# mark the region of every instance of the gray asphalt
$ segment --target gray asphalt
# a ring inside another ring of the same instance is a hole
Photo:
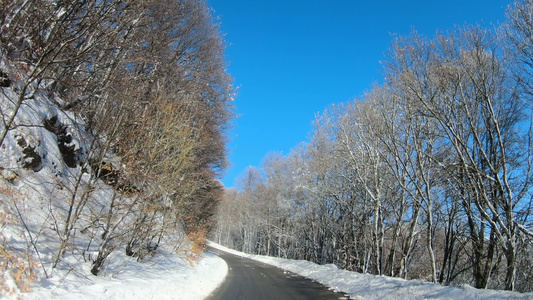
[[[225,280],[218,289],[213,292],[206,300],[269,300],[274,299],[278,300],[315,299],[350,299],[346,295],[333,292],[326,287],[318,283],[290,272],[263,263],[233,255],[216,249],[210,248],[209,250],[220,257],[225,260],[228,266],[228,273]]]

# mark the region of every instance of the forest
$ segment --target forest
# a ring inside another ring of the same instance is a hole
[[[478,288],[503,289],[524,292],[533,291],[532,165],[533,161],[533,0],[519,0],[507,7],[505,23],[490,29],[479,26],[462,26],[448,32],[439,32],[430,39],[414,31],[408,36],[396,36],[382,65],[384,80],[369,88],[365,94],[350,102],[330,106],[317,116],[309,140],[298,145],[288,154],[274,153],[267,156],[261,167],[251,167],[239,178],[238,189],[226,189],[216,214],[216,225],[210,236],[213,241],[243,252],[336,265],[346,270],[454,285],[468,284]]]
[[[28,291],[35,279],[69,275],[80,261],[98,276],[118,251],[138,261],[155,254],[162,242],[174,249],[187,252],[193,262],[204,251],[206,231],[211,227],[216,206],[222,194],[222,185],[217,179],[226,165],[226,130],[233,115],[232,101],[235,94],[232,77],[227,73],[224,58],[225,43],[205,1],[197,0],[54,1],[44,0],[7,0],[0,3],[0,115],[2,121],[0,127],[0,292]],[[17,287],[8,286],[9,280],[16,281]]]

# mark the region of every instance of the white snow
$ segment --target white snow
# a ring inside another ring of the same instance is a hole
[[[65,278],[56,277],[52,280],[44,279],[40,281],[38,287],[34,287],[30,293],[24,295],[22,299],[74,299],[78,300],[101,299],[182,299],[186,300],[193,299],[204,299],[222,282],[226,275],[228,269],[226,264],[223,260],[212,254],[206,253],[204,258],[197,265],[193,266],[175,254],[163,253],[155,256],[151,261],[140,263],[133,261],[125,261],[112,267],[107,268],[108,273],[104,276],[93,276],[90,272],[73,274],[66,274]],[[115,273],[109,273],[111,269]]]
[[[533,299],[533,293],[518,293],[514,292],[476,289],[467,285],[459,287],[443,286],[439,284],[424,282],[417,280],[406,280],[395,278],[366,274],[362,274],[339,269],[332,265],[318,265],[307,261],[283,259],[279,258],[255,255],[251,255],[232,250],[214,243],[208,243],[211,247],[237,255],[275,266],[311,279],[320,283],[336,291],[345,293],[349,295],[351,299],[363,299],[368,300],[377,299],[381,300],[390,299],[408,299],[412,300],[421,299],[455,299],[459,300],[474,299]]]

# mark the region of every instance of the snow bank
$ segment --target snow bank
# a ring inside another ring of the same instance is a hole
[[[117,263],[107,268],[108,273],[104,276],[94,276],[88,272],[81,274],[79,270],[88,270],[88,268],[76,268],[76,272],[66,273],[64,277],[54,276],[52,280],[43,279],[34,286],[31,292],[23,295],[23,299],[74,299],[78,300],[109,299],[187,299],[205,299],[223,281],[227,273],[228,268],[224,260],[210,253],[205,254],[204,258],[196,265],[192,266],[176,254],[168,253],[161,253],[149,261],[141,263],[124,259],[121,263]],[[12,299],[8,297],[4,299]]]
[[[337,291],[345,293],[349,295],[351,299],[363,299],[368,300],[377,299],[381,300],[390,299],[458,299],[533,299],[533,293],[525,293],[523,294],[514,292],[476,289],[467,285],[460,287],[443,286],[438,284],[424,282],[417,280],[406,280],[395,278],[366,274],[362,274],[338,269],[332,265],[318,265],[307,261],[282,259],[272,257],[246,254],[233,250],[227,248],[211,242],[209,246],[230,253],[244,257],[246,257],[293,272],[316,281]]]

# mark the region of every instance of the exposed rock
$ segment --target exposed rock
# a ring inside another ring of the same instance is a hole
[[[72,140],[72,136],[67,131],[67,127],[59,122],[57,116],[55,116],[49,119],[45,119],[43,123],[45,129],[55,134],[57,138],[59,150],[66,165],[71,168],[75,168],[77,165],[77,160],[76,158],[79,152],[79,149],[76,149],[75,145],[71,144]]]
[[[0,70],[0,87],[9,87],[11,83],[11,82],[8,76],[4,71]]]
[[[25,155],[20,160],[22,167],[26,169],[30,169],[36,172],[40,171],[42,168],[42,159],[40,155],[35,151],[35,148],[28,144],[24,137],[20,136],[17,139],[17,143],[22,149],[22,153]]]

